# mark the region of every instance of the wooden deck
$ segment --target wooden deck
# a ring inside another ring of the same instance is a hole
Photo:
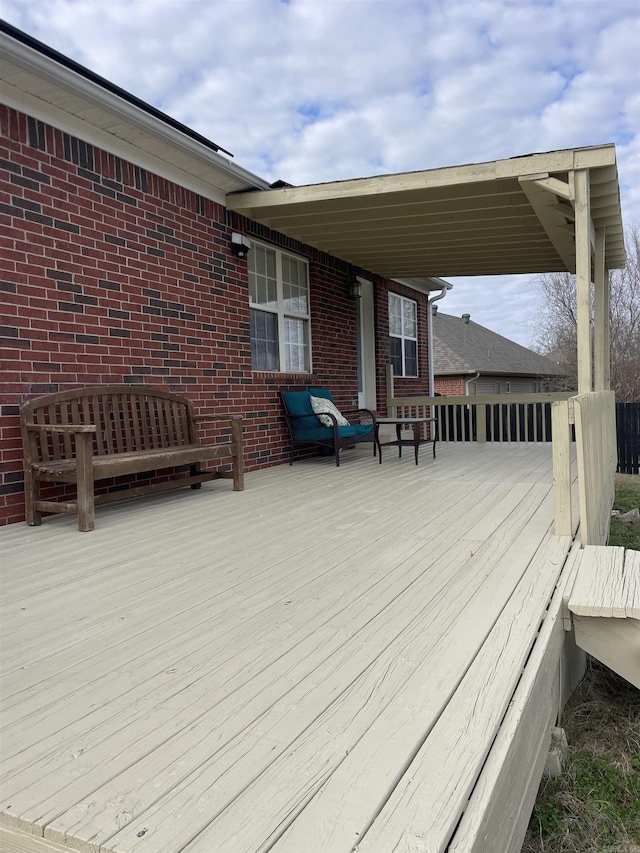
[[[429,445],[422,449],[419,467],[387,448],[381,467],[368,446],[347,451],[339,469],[328,457],[249,474],[245,492],[234,492],[228,482],[99,509],[94,533],[77,533],[73,516],[45,519],[40,529],[18,524],[2,530],[2,784],[0,824],[80,850],[125,853],[322,853],[469,850],[463,814],[482,785],[508,711],[572,543],[571,537],[554,537],[550,445],[444,445],[433,461]]]

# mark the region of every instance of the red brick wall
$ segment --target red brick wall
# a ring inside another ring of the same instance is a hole
[[[393,292],[417,302],[418,334],[418,376],[414,378],[394,377],[394,389],[396,396],[427,396],[429,391],[427,313],[428,307],[428,296],[398,283],[377,278],[376,283],[376,353],[377,397],[380,404],[379,410],[386,413],[386,369],[390,359],[388,293]]]
[[[434,391],[445,396],[464,396],[466,393],[466,378],[463,376],[436,376],[434,379]]]
[[[0,218],[2,229],[0,342],[2,361],[0,396],[0,523],[23,520],[22,452],[18,422],[18,404],[31,397],[79,386],[113,383],[148,384],[188,396],[200,413],[240,413],[244,416],[247,463],[249,470],[289,459],[278,389],[282,386],[314,383],[332,387],[339,407],[353,407],[357,401],[355,302],[347,294],[352,270],[344,263],[227,213],[224,208],[186,189],[13,110],[0,106]],[[251,369],[246,261],[233,258],[229,248],[231,231],[244,227],[246,232],[307,256],[310,262],[313,375],[253,374]],[[377,342],[379,382],[384,390],[384,367],[388,355],[387,282],[377,281],[380,336]],[[421,373],[426,384],[426,339],[420,347]]]

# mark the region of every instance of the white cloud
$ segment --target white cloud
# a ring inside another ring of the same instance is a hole
[[[558,148],[616,142],[624,216],[640,219],[640,83],[636,49],[640,39],[640,11],[636,0],[403,0],[35,0],[0,0],[0,16],[188,125],[235,154],[238,163],[268,179],[304,183],[489,160]],[[516,276],[457,283],[441,307],[456,314],[468,310],[478,322],[525,344],[532,338],[522,319],[532,314],[532,290]]]

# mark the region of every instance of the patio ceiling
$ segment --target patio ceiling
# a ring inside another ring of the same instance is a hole
[[[624,266],[625,256],[615,149],[613,144],[595,147],[550,152],[485,163],[303,186],[243,192],[227,196],[227,208],[361,268],[391,278],[521,274],[576,270],[574,191],[574,172],[587,169],[590,191],[592,232],[605,231],[605,263],[608,269]]]

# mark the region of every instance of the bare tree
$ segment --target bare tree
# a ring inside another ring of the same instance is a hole
[[[627,261],[625,269],[610,271],[610,295],[611,385],[619,402],[640,401],[640,223],[634,222],[628,230],[626,239]],[[532,322],[534,333],[533,347],[548,356],[567,371],[566,388],[573,391],[577,386],[576,277],[568,273],[551,273],[539,276],[535,281],[540,298],[540,307]]]

